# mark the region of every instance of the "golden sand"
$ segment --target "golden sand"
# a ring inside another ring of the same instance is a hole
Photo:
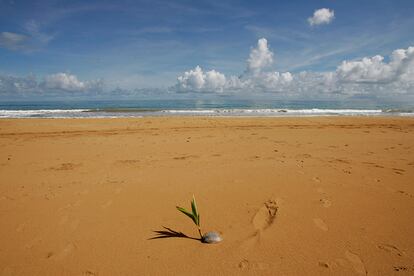
[[[338,117],[302,118],[217,118],[199,117],[112,119],[0,119],[0,275],[311,275],[414,275],[414,118]],[[156,231],[167,231],[164,227],[197,239],[197,230],[190,220],[175,209],[176,205],[188,207],[193,194],[197,199],[203,231],[219,231],[225,239],[216,245],[202,244],[199,240],[182,237],[156,238]]]

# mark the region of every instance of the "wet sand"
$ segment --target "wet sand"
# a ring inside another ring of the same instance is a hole
[[[414,275],[414,118],[352,117],[274,118],[253,118],[164,117],[124,119],[0,119],[0,275],[353,275]],[[197,230],[190,220],[175,209],[176,204],[189,208],[193,193],[197,199],[203,231],[219,231],[225,240],[212,246],[197,241]],[[163,226],[187,236],[158,238],[155,231],[167,231]]]

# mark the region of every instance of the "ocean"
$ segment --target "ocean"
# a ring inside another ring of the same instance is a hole
[[[255,116],[274,117],[297,116],[414,116],[414,104],[395,102],[380,103],[368,101],[312,101],[308,100],[304,101],[295,100],[291,101],[262,101],[225,99],[211,100],[181,100],[101,100],[89,101],[82,100],[74,101],[34,101],[0,102],[0,118],[102,118],[160,116]]]

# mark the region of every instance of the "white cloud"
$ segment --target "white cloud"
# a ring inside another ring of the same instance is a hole
[[[221,91],[225,87],[226,83],[226,79],[225,75],[221,73],[214,70],[209,71],[205,72],[197,65],[194,70],[186,71],[183,76],[179,76],[178,81],[177,88],[182,91],[191,90],[189,91],[198,90]]]
[[[28,38],[26,35],[19,34],[10,32],[4,32],[0,33],[0,47],[6,48],[10,50],[19,50],[24,48],[24,44]]]
[[[102,80],[98,80],[86,81],[85,82],[81,81],[74,75],[69,74],[65,73],[58,73],[54,74],[45,76],[42,86],[47,89],[58,90],[62,90],[71,92],[94,91],[100,90],[102,88],[103,84]]]
[[[264,37],[258,40],[257,47],[252,49],[247,60],[247,67],[245,73],[241,77],[231,76],[227,77],[223,74],[215,70],[208,71],[204,73],[201,67],[198,66],[194,69],[186,72],[177,78],[178,82],[175,88],[179,91],[198,91],[221,92],[225,90],[258,89],[256,88],[270,89],[281,85],[284,86],[288,85],[293,79],[292,74],[288,72],[282,73],[268,71],[273,63],[273,52],[269,49],[267,41]]]
[[[183,76],[179,76],[178,79],[180,87],[184,89],[199,89],[203,88],[205,82],[203,70],[198,66],[196,66],[196,68],[187,72],[185,72]]]
[[[79,81],[75,75],[72,75],[64,73],[58,73],[56,74],[49,75],[45,77],[44,86],[49,89],[59,89],[69,91],[81,91],[85,89],[87,85],[83,82]]]
[[[385,58],[381,56],[366,57],[356,61],[343,61],[333,72],[302,72],[298,73],[280,72],[269,70],[273,64],[273,53],[269,50],[266,39],[260,39],[256,48],[252,49],[248,59],[245,73],[240,76],[227,76],[215,70],[205,72],[198,66],[194,69],[186,72],[180,77],[174,89],[181,92],[190,91],[194,92],[201,91],[234,93],[235,92],[246,93],[271,92],[282,93],[288,96],[309,97],[317,96],[330,97],[347,97],[355,95],[388,96],[403,94],[409,94],[414,96],[414,47],[394,50],[386,63]]]
[[[98,80],[80,81],[76,76],[65,73],[55,73],[57,74],[48,75],[42,80],[37,79],[33,74],[25,77],[8,76],[0,75],[0,96],[13,96],[19,95],[23,96],[40,95],[65,95],[69,93],[72,95],[77,93],[84,94],[101,92],[103,88],[103,80]]]
[[[388,83],[401,80],[410,81],[414,81],[414,47],[410,47],[407,49],[400,49],[393,51],[393,52],[388,63],[384,62],[384,57],[377,55],[371,58],[366,57],[358,61],[343,61],[336,71],[339,79],[348,82],[360,82],[383,83]]]
[[[308,18],[308,21],[311,26],[325,24],[329,24],[334,18],[334,11],[326,8],[320,8],[322,9],[315,10],[313,16]]]
[[[226,79],[225,75],[221,73],[214,70],[212,70],[205,73],[205,87],[206,85],[207,89],[212,90],[220,89],[226,85]]]
[[[254,48],[251,50],[249,58],[247,62],[247,68],[248,72],[254,74],[252,75],[256,75],[258,74],[263,70],[270,66],[273,62],[273,54],[270,50],[268,46],[267,40],[264,38],[260,38],[262,39],[259,39],[257,44],[257,48]]]
[[[264,79],[266,84],[271,87],[275,87],[279,85],[288,84],[293,80],[293,77],[291,73],[289,72],[282,73],[276,72],[272,72],[265,75],[264,74]]]

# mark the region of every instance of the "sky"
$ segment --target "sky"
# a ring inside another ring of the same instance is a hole
[[[142,1],[69,1],[47,0],[38,1],[0,0],[0,99],[16,99],[30,97],[136,97],[183,94],[246,95],[270,95],[283,98],[339,98],[378,97],[414,100],[414,0],[307,1],[171,1],[156,0]]]

